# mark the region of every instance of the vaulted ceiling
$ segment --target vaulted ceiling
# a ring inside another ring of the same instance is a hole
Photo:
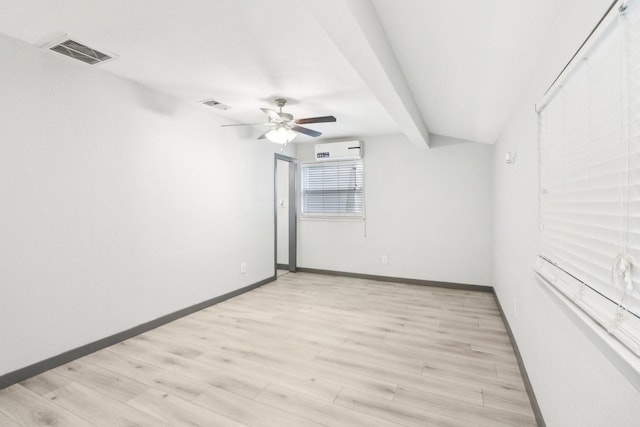
[[[565,2],[558,0],[459,0],[452,2],[429,0],[175,0],[0,0],[0,32],[39,47],[65,36],[119,56],[116,60],[94,66],[195,103],[212,98],[230,107],[226,112],[203,106],[229,123],[265,121],[259,107],[274,108],[273,100],[279,96],[290,100],[285,109],[296,117],[335,115],[339,121],[312,125],[327,139],[403,133],[418,147],[428,147],[430,133],[482,143],[495,143],[512,109],[532,74],[545,34]],[[42,54],[59,55],[44,49]],[[296,142],[310,139],[302,136]]]

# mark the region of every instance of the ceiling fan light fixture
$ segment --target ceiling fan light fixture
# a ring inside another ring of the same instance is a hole
[[[265,136],[268,140],[274,143],[281,144],[286,144],[292,141],[297,135],[297,133],[286,127],[287,126],[279,125],[266,133]]]

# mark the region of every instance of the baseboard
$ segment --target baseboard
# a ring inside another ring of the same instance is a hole
[[[285,270],[289,270],[289,264],[278,264],[276,265],[277,269]]]
[[[302,267],[298,267],[296,271],[301,272],[339,276],[372,280],[424,286],[439,287],[453,289],[489,292],[493,292],[493,288],[489,286],[476,285],[448,282],[414,279],[386,276],[382,276],[366,274],[335,271]]]
[[[90,343],[20,369],[8,373],[0,376],[0,389],[4,388],[69,362],[143,333],[190,314],[247,292],[276,280],[276,275],[228,293],[179,310],[126,330]]]
[[[546,424],[543,418],[541,410],[539,406],[531,383],[528,375],[516,341],[502,307],[495,291],[493,288],[493,294],[501,316],[504,323],[517,360],[518,365],[534,414],[538,427],[545,427]]]

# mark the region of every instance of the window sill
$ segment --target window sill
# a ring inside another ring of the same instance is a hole
[[[582,310],[540,274],[536,273],[536,278],[568,317],[621,373],[636,389],[640,391],[640,359],[624,345],[608,333],[594,320]]]
[[[346,216],[330,215],[312,215],[306,214],[308,215],[298,215],[299,220],[306,221],[328,221],[335,222],[333,221],[346,222],[360,222],[364,221],[365,217],[363,216],[350,216],[344,215]]]

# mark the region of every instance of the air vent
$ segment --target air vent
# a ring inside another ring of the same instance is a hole
[[[230,107],[217,101],[213,99],[208,99],[200,102],[204,104],[211,107],[223,110],[228,110]]]
[[[102,63],[114,59],[114,57],[91,48],[83,44],[68,38],[67,40],[49,47],[49,49],[67,56],[92,65]]]

